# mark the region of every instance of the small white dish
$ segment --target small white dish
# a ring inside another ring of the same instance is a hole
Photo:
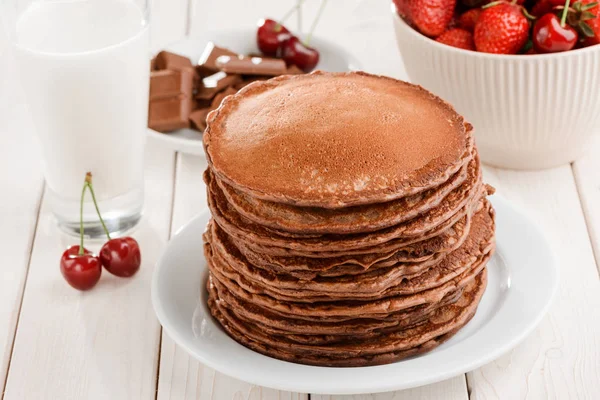
[[[207,270],[200,241],[210,216],[206,211],[188,223],[169,243],[155,270],[152,285],[152,300],[158,319],[168,334],[187,352],[204,364],[232,377],[255,384],[290,391],[335,394],[353,394],[381,392],[415,387],[443,380],[474,369],[497,358],[514,347],[534,329],[547,311],[558,285],[558,268],[550,246],[539,228],[524,214],[517,210],[500,196],[490,198],[497,212],[497,251],[488,265],[488,285],[475,316],[458,334],[430,353],[391,364],[371,367],[347,368],[316,367],[285,362],[259,354],[237,343],[225,333],[210,315],[206,305],[206,284]]]
[[[165,50],[189,57],[193,63],[197,62],[206,46],[210,42],[229,49],[240,54],[259,53],[256,43],[256,29],[244,29],[242,30],[222,30],[205,32],[200,36],[186,38],[167,46]],[[318,49],[320,54],[320,60],[316,69],[333,72],[341,72],[361,69],[359,61],[342,47],[330,41],[314,36],[311,41],[311,45]],[[169,133],[161,133],[148,128],[148,136],[177,151],[197,155],[204,155],[201,132],[190,129],[182,129]]]

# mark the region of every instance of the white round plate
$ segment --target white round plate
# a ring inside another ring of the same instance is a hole
[[[171,240],[154,273],[152,285],[152,299],[157,316],[167,333],[183,348],[202,363],[232,377],[255,384],[290,391],[335,394],[373,393],[414,387],[443,380],[474,369],[496,359],[519,343],[534,329],[546,312],[558,287],[558,269],[553,253],[543,234],[524,213],[518,211],[500,196],[492,196],[491,200],[497,212],[497,251],[488,265],[488,285],[475,316],[466,326],[447,342],[430,352],[413,358],[382,366],[350,368],[334,368],[309,366],[280,361],[257,353],[242,346],[229,337],[211,317],[206,305],[207,293],[205,287],[207,270],[200,241],[210,215],[205,212],[196,217]]]
[[[223,30],[206,32],[201,36],[187,38],[167,46],[165,50],[189,57],[195,65],[206,46],[211,41],[218,46],[227,48],[240,54],[246,54],[259,53],[256,43],[256,28],[240,30]],[[333,72],[340,72],[361,69],[359,62],[341,46],[316,36],[311,39],[311,45],[320,51],[320,60],[317,69]],[[169,147],[177,151],[197,155],[204,155],[201,132],[190,129],[181,129],[167,134],[148,129],[149,136]]]

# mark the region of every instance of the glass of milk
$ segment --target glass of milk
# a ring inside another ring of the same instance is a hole
[[[100,209],[111,233],[123,232],[135,226],[141,217],[143,201],[143,158],[148,105],[150,51],[149,46],[149,0],[3,0],[0,10],[11,41],[22,84],[41,149],[41,161],[47,189],[45,197],[63,230],[79,235],[79,202],[86,172],[91,172]],[[88,192],[84,209],[85,234],[92,237],[101,236],[103,232]]]

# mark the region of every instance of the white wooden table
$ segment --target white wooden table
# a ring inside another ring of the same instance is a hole
[[[135,279],[123,280],[105,274],[97,288],[84,294],[67,287],[59,272],[58,260],[68,242],[56,232],[44,196],[44,183],[32,142],[33,128],[14,77],[15,67],[8,54],[6,40],[0,36],[0,165],[0,380],[5,400],[30,399],[320,399],[341,399],[346,397],[281,392],[236,381],[196,362],[163,333],[151,307],[149,284],[155,263],[171,234],[206,206],[201,175],[206,163],[202,158],[174,153],[150,141],[147,146],[146,169],[146,215],[136,235],[143,250],[143,266]],[[538,329],[509,354],[475,371],[436,384],[400,392],[352,397],[356,399],[600,399],[600,281],[598,271],[600,256],[600,157],[600,140],[586,157],[573,164],[538,172],[519,172],[485,168],[485,179],[516,204],[526,209],[548,234],[560,261],[561,281],[558,297]],[[330,0],[316,33],[339,43],[356,54],[367,71],[406,78],[394,41],[388,0]],[[251,26],[262,16],[281,17],[292,1],[260,0],[153,0],[152,45],[156,51],[171,41],[209,29]],[[305,26],[309,24],[317,8],[316,0],[308,0],[304,12]]]

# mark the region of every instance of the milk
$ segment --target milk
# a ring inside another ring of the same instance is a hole
[[[15,21],[15,53],[23,87],[42,150],[43,171],[50,193],[54,211],[58,218],[78,222],[78,203],[85,173],[92,171],[97,197],[103,201],[104,211],[110,216],[118,218],[141,209],[143,178],[143,150],[148,107],[149,67],[149,35],[145,13],[132,0],[90,0],[86,1],[52,1],[32,2]],[[93,219],[89,205],[86,211],[87,219]]]

